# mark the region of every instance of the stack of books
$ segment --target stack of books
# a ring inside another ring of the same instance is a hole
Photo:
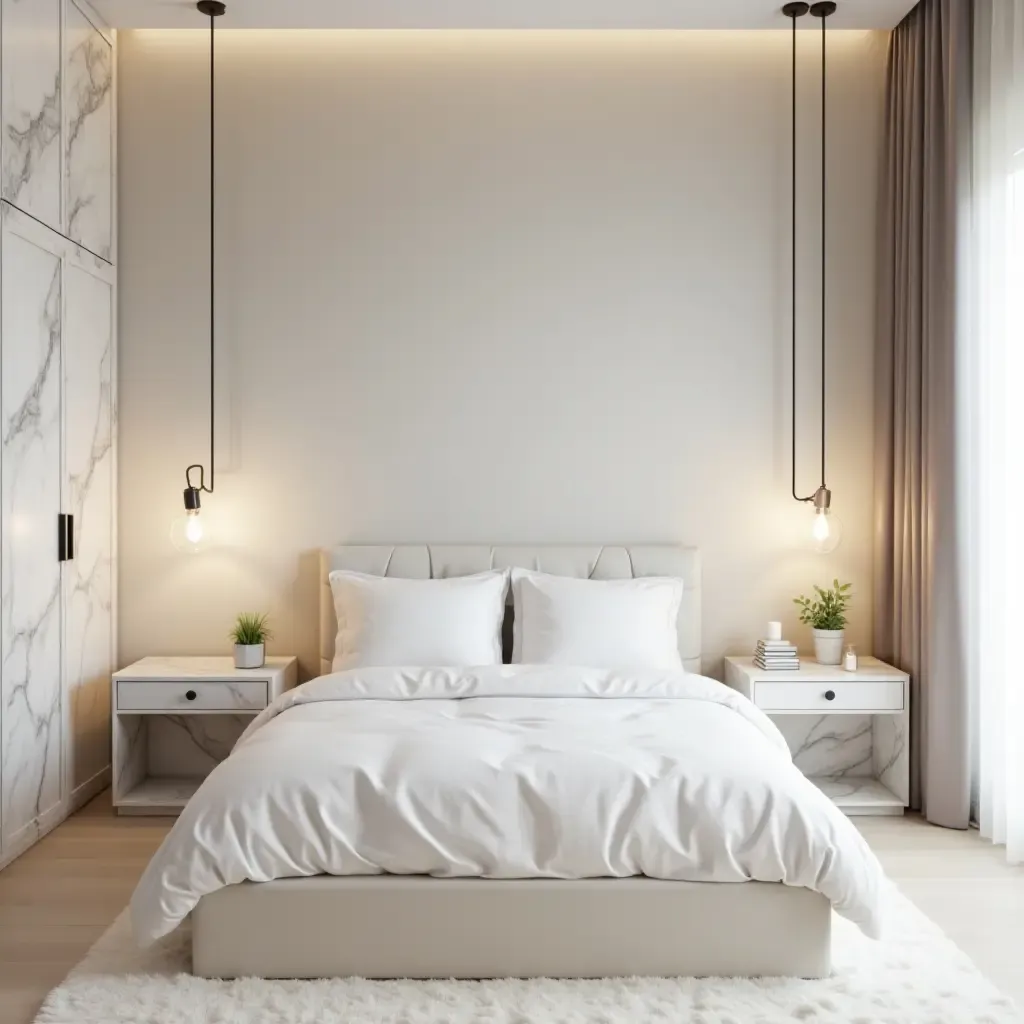
[[[754,656],[754,663],[760,669],[769,671],[776,670],[797,670],[800,666],[796,647],[785,640],[759,640],[756,646]]]

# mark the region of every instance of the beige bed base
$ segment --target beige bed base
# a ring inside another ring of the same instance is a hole
[[[193,970],[206,977],[314,978],[340,976],[430,978],[676,976],[823,976],[829,974],[831,910],[825,898],[808,890],[755,882],[739,884],[671,882],[643,878],[576,880],[488,880],[385,876],[319,877],[233,885],[201,899],[193,915]],[[685,582],[678,622],[679,653],[687,670],[701,671],[701,579],[699,551],[677,546],[499,546],[374,545],[341,547],[322,552],[320,588],[321,671],[330,672],[337,626],[328,577],[334,568],[408,578],[445,578],[496,568],[519,567],[578,578],[617,579],[657,575],[677,576]]]
[[[317,877],[232,885],[202,898],[193,914],[193,971],[203,977],[317,978],[321,977],[428,978],[678,976],[785,976],[817,978],[829,975],[831,910],[826,898],[809,890],[759,882],[735,884],[662,881],[653,879],[525,880],[448,879],[387,876]]]

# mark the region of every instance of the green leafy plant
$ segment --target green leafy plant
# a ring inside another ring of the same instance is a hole
[[[799,618],[802,623],[818,630],[843,630],[847,624],[846,612],[850,598],[851,583],[840,584],[839,579],[834,579],[832,588],[826,590],[815,584],[814,589],[817,597],[812,599],[805,596],[794,598],[794,603],[800,607]]]
[[[236,645],[256,645],[263,644],[273,637],[268,625],[268,615],[251,612],[246,612],[238,615],[235,625],[229,635]]]

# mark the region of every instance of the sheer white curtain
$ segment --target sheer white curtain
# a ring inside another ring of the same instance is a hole
[[[1006,846],[1010,862],[1024,862],[1024,0],[976,0],[974,34],[973,171],[970,246],[967,265],[972,284],[969,323],[965,324],[962,349],[971,411],[966,472],[972,483],[970,586],[971,647],[970,666],[975,705],[977,815],[983,836]]]

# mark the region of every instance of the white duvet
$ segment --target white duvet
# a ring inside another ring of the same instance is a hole
[[[632,876],[733,883],[754,879],[816,889],[873,938],[880,931],[881,866],[851,822],[793,765],[784,739],[769,719],[741,695],[712,680],[683,672],[630,672],[520,665],[467,669],[355,669],[320,677],[283,695],[253,721],[229,757],[208,776],[181,815],[139,882],[130,907],[138,940],[147,944],[173,929],[203,896],[231,883],[320,874],[351,875],[387,873],[498,878]]]

